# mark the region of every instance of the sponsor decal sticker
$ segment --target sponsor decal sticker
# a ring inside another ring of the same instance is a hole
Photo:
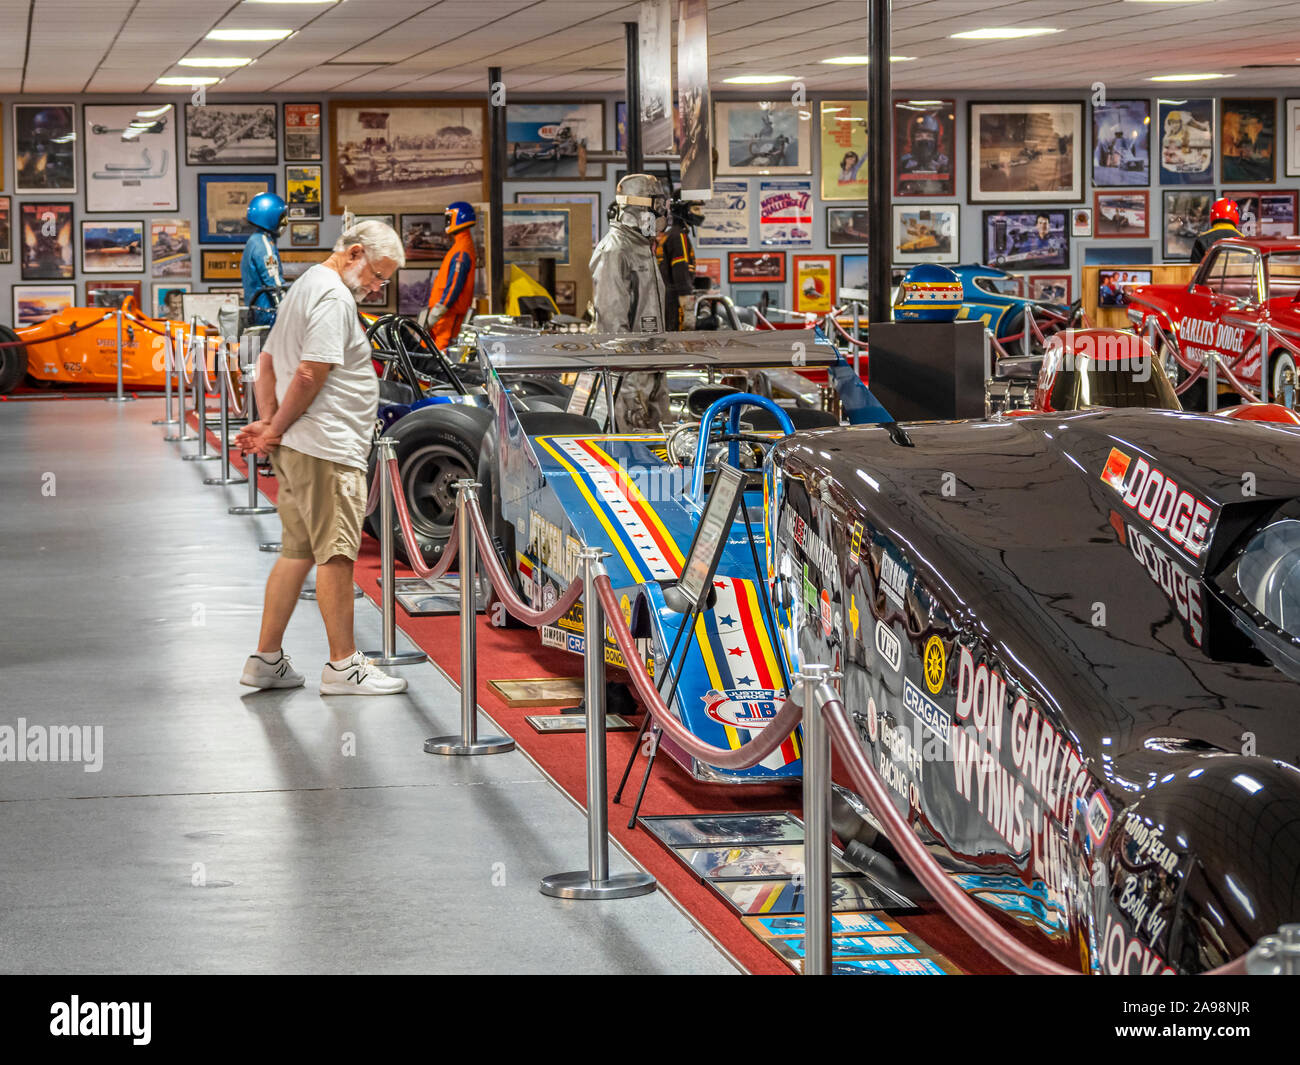
[[[868,696],[867,709],[867,727],[869,739],[873,744],[877,741],[879,730],[879,718],[877,706],[873,697]]]
[[[1094,847],[1100,847],[1107,837],[1112,819],[1112,809],[1104,794],[1099,789],[1090,799],[1087,810],[1087,828],[1089,837]]]
[[[851,593],[850,598],[850,602],[849,617],[852,628],[852,632],[855,639],[858,635],[860,615],[856,602],[855,594]]]
[[[1113,447],[1101,475],[1102,481],[1119,493],[1124,504],[1192,559],[1199,559],[1207,546],[1212,509],[1208,503],[1181,487],[1178,482],[1141,456],[1135,460],[1118,448]]]
[[[731,688],[722,690],[711,690],[702,698],[707,716],[724,725],[752,730],[759,730],[765,727],[777,713],[779,701],[783,701],[784,693],[771,689],[750,689]]]
[[[920,721],[923,726],[944,741],[948,742],[952,724],[951,716],[936,703],[928,697],[909,679],[904,680],[904,704],[910,713]]]
[[[894,600],[901,609],[905,604],[904,600],[907,584],[907,574],[901,564],[896,561],[887,553],[882,553],[880,579],[887,596]]]
[[[946,655],[942,640],[937,635],[930,637],[926,644],[924,654],[924,673],[926,684],[932,694],[940,694],[946,675]]]
[[[849,564],[854,567],[860,562],[861,546],[864,530],[862,523],[856,520],[852,527],[850,542],[849,559]]]
[[[875,647],[891,670],[898,672],[901,666],[901,644],[898,638],[884,622],[877,620],[875,628]]]
[[[831,636],[833,628],[833,617],[830,594],[827,590],[823,589],[820,594],[820,611],[822,624],[825,635],[829,638]]]

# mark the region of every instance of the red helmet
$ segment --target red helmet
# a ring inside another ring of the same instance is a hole
[[[1213,203],[1210,214],[1211,223],[1223,221],[1230,221],[1235,228],[1240,226],[1240,213],[1237,205],[1231,198],[1223,197]]]

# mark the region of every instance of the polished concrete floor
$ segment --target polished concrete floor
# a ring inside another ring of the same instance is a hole
[[[246,500],[247,488],[202,486],[218,464],[182,462],[149,419],[161,417],[161,400],[116,405],[94,399],[0,403],[0,972],[296,973],[317,972],[549,973],[731,973],[733,964],[662,894],[615,902],[561,902],[539,894],[539,878],[585,864],[586,818],[522,754],[451,760],[422,753],[423,739],[458,730],[458,692],[431,664],[400,669],[412,684],[407,696],[321,699],[314,686],[327,649],[315,604],[302,602],[285,644],[308,679],[306,689],[257,693],[236,683],[245,656],[254,646],[264,577],[275,559],[255,545],[279,537],[276,517],[229,517],[227,505]],[[70,726],[90,744],[77,752],[62,732],[62,751],[81,761],[16,761],[15,730],[25,729],[28,755]],[[359,645],[377,646],[379,614],[368,601],[357,602]],[[612,872],[634,867],[615,849]]]

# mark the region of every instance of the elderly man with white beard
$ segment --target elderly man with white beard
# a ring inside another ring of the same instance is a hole
[[[281,647],[283,636],[310,568],[317,567],[316,594],[329,645],[329,658],[322,670],[320,694],[386,695],[405,691],[407,681],[388,676],[356,650],[353,626],[353,570],[359,548],[366,493],[365,473],[378,400],[378,384],[366,335],[358,316],[357,300],[378,291],[406,261],[401,240],[390,226],[368,219],[343,232],[328,260],[307,270],[290,288],[259,358],[255,391],[260,419],[240,432],[235,443],[247,452],[269,455],[278,481],[277,508],[282,522],[281,553],[267,581],[258,649],[246,662],[240,683],[255,688],[298,687],[305,682]]]

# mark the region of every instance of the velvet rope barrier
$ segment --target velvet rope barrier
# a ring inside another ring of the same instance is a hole
[[[67,332],[46,337],[22,339],[0,343],[0,349],[14,347],[42,344],[68,338],[76,335],[103,322],[118,313],[114,310],[105,313],[101,318],[91,322],[74,326]]]
[[[445,575],[458,552],[457,526],[459,522],[454,521],[447,544],[439,561],[430,567],[425,564],[415,536],[401,484],[397,461],[395,457],[388,460],[389,481],[392,487],[394,510],[398,520],[410,567],[417,576],[425,580],[438,579]],[[371,489],[367,513],[371,511],[378,502],[380,489],[376,487],[382,482],[381,472],[377,465],[375,481]]]
[[[803,708],[788,697],[779,711],[755,737],[737,749],[722,749],[703,742],[687,730],[669,710],[652,680],[646,672],[629,630],[623,620],[620,604],[607,574],[601,573],[595,580],[596,588],[618,647],[623,656],[633,685],[652,717],[667,736],[694,757],[710,765],[726,769],[746,769],[758,764],[779,748],[791,734],[802,718]]]

